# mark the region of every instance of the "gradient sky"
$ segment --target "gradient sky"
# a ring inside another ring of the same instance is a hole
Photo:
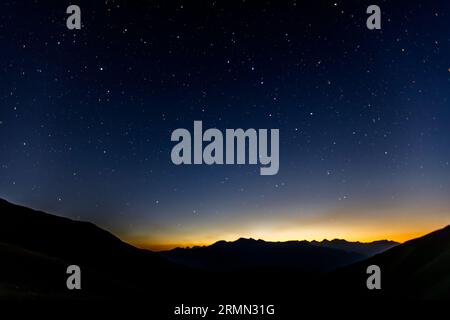
[[[160,1],[76,1],[82,12],[82,31],[67,31],[65,10],[72,1],[23,1],[2,1],[0,5],[1,76],[0,81],[0,198],[71,218],[91,221],[134,244],[155,249],[250,237],[272,240],[342,238],[367,241],[382,238],[404,241],[450,223],[450,3],[446,1],[410,1],[402,5],[397,1],[377,1],[382,11],[382,30],[370,31],[366,28],[366,7],[374,1]],[[259,176],[259,165],[223,166],[174,166],[170,159],[170,133],[177,128],[193,129],[193,120],[202,120],[204,128],[280,128],[280,172],[274,176]]]

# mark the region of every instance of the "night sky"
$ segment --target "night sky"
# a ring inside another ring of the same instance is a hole
[[[450,5],[447,1],[307,1],[96,1],[3,1],[0,5],[0,198],[70,218],[91,221],[134,244],[155,249],[250,237],[272,240],[340,238],[365,241],[386,238],[402,241],[450,223]],[[280,129],[280,170],[276,176],[260,176],[259,165],[174,165],[171,161],[171,132],[179,127],[193,131],[193,120],[202,120],[204,128],[276,128]],[[81,6],[82,30],[68,30],[66,26],[66,8],[70,3]],[[378,4],[382,11],[382,30],[366,29],[368,4]]]

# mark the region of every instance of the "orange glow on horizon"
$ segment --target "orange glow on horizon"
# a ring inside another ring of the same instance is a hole
[[[240,238],[246,238],[261,239],[266,241],[313,240],[320,241],[324,239],[343,239],[350,241],[370,242],[378,240],[390,240],[402,243],[409,240],[420,237],[450,224],[450,211],[448,205],[432,205],[421,202],[421,205],[397,206],[389,206],[373,208],[352,207],[338,208],[313,212],[300,212],[299,214],[282,212],[277,215],[267,215],[261,214],[261,219],[242,219],[222,221],[207,221],[203,224],[189,225],[184,229],[167,227],[150,230],[141,230],[138,234],[125,236],[124,240],[138,247],[158,251],[168,250],[178,247],[186,247],[210,245],[220,240],[234,241]]]
[[[243,236],[242,238],[246,238],[261,239],[269,242],[298,241],[304,240],[311,241],[315,240],[317,241],[338,239],[342,239],[353,242],[371,242],[379,240],[389,240],[401,243],[417,238],[421,237],[438,229],[435,229],[416,231],[380,236],[356,237],[350,235],[346,237],[342,236],[319,238],[284,238],[286,237],[278,238],[266,238],[250,236]],[[174,243],[154,242],[136,242],[130,241],[130,243],[137,247],[154,251],[161,251],[170,250],[178,247],[183,248],[199,246],[208,246],[220,240],[230,241],[234,241],[240,238],[240,236],[236,236],[231,238],[223,238],[219,237],[215,240],[211,241],[185,242]]]

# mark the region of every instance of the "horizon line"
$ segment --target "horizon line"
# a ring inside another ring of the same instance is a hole
[[[384,241],[389,242],[393,242],[397,244],[403,244],[411,240],[421,237],[422,236],[417,236],[404,241],[396,241],[391,239],[383,238],[376,240],[365,241],[363,240],[349,240],[342,238],[334,238],[332,239],[324,238],[321,240],[292,239],[290,240],[270,240],[258,239],[250,237],[240,237],[234,240],[218,240],[206,243],[184,243],[186,244],[178,243],[146,243],[138,243],[131,241],[124,241],[138,248],[152,251],[159,252],[171,250],[176,249],[190,249],[200,247],[208,247],[213,245],[219,242],[223,242],[232,243],[242,239],[247,240],[259,241],[263,241],[267,243],[276,243],[299,242],[305,242],[310,243],[315,242],[334,241],[338,240],[345,241],[349,243],[355,243],[368,244],[376,242],[380,242]]]
[[[166,241],[147,241],[141,237],[128,236],[119,232],[114,232],[107,227],[88,220],[81,220],[66,216],[52,213],[29,206],[8,200],[4,197],[0,196],[0,200],[16,206],[22,207],[47,214],[67,219],[74,221],[91,223],[95,225],[99,228],[108,232],[122,241],[138,248],[154,251],[165,251],[180,248],[206,247],[221,241],[234,242],[240,239],[246,239],[261,240],[267,242],[300,242],[304,241],[309,242],[319,242],[326,241],[341,240],[352,243],[371,243],[379,241],[390,241],[401,244],[423,236],[436,230],[450,225],[448,223],[445,225],[423,228],[420,230],[406,232],[402,234],[397,234],[397,239],[394,235],[379,236],[373,235],[367,238],[361,237],[354,238],[351,236],[332,236],[320,238],[308,238],[299,239],[291,238],[281,239],[276,237],[263,239],[263,237],[247,236],[233,236],[231,240],[226,237],[218,237],[215,239],[201,241],[178,241],[174,242]]]

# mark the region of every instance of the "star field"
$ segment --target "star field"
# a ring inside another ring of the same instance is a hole
[[[200,243],[242,236],[252,236],[268,239],[342,237],[364,239],[388,236],[402,241],[409,235],[449,222],[450,166],[450,71],[450,6],[446,1],[395,3],[383,0],[376,3],[382,8],[382,29],[370,31],[366,27],[368,2],[346,1],[264,1],[184,1],[130,2],[109,0],[102,2],[76,1],[82,12],[82,30],[68,30],[65,25],[67,2],[50,3],[43,1],[5,1],[0,6],[0,46],[2,53],[0,88],[0,196],[25,205],[78,219],[93,221],[130,241],[147,246]],[[192,129],[193,120],[201,120],[207,128],[280,128],[280,172],[274,176],[259,176],[256,166],[174,166],[170,160],[170,133],[177,128]]]

